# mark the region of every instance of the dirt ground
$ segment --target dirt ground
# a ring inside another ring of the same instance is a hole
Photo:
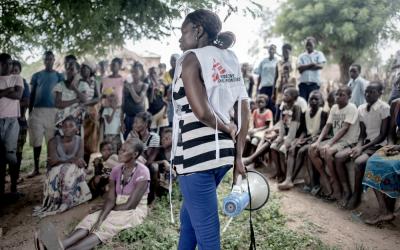
[[[353,212],[340,209],[333,203],[327,203],[312,196],[301,192],[297,189],[286,192],[278,192],[276,187],[276,182],[270,181],[271,188],[272,192],[277,192],[281,198],[282,208],[282,212],[288,217],[287,226],[295,230],[316,236],[329,245],[344,249],[397,249],[400,244],[400,218],[398,218],[390,224],[386,224],[380,227],[367,226],[360,221],[356,215],[361,214],[361,218],[367,213],[371,214],[377,212],[377,205],[371,192],[367,193],[366,197],[369,201]],[[27,195],[17,203],[12,205],[0,205],[0,249],[10,249],[27,250],[33,249],[33,236],[41,220],[31,216],[33,207],[40,204],[41,200],[43,175],[30,179],[25,179],[20,186],[20,190]],[[62,214],[45,218],[44,221],[48,220],[55,224],[58,230],[59,235],[63,235],[70,231],[90,210],[92,207],[101,203],[99,199],[89,204],[84,204],[70,210]]]

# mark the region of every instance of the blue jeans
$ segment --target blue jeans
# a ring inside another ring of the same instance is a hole
[[[308,103],[309,96],[311,92],[315,90],[319,90],[320,88],[320,86],[316,83],[312,82],[306,83],[303,82],[299,84],[299,95],[305,99]]]
[[[230,165],[218,168],[188,175],[179,176],[179,183],[183,198],[183,202],[180,214],[181,227],[180,228],[180,236],[178,248],[180,250],[194,250],[197,244],[199,250],[216,250],[220,249],[220,227],[218,213],[218,205],[216,189],[218,185],[226,173],[232,166]]]

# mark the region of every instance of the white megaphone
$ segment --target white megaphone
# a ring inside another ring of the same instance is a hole
[[[254,170],[248,170],[247,173],[247,177],[242,182],[242,177],[243,176],[239,175],[235,185],[233,186],[232,191],[227,197],[223,199],[223,210],[225,214],[231,217],[234,217],[240,214],[244,209],[253,211],[259,209],[264,206],[267,202],[269,198],[270,190],[267,180],[264,175]]]

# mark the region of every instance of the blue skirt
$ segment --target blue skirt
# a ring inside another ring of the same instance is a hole
[[[366,167],[365,174],[363,180],[363,184],[366,188],[370,187],[379,191],[383,193],[392,198],[396,198],[400,197],[400,154],[392,156],[386,156],[382,148],[369,158]]]

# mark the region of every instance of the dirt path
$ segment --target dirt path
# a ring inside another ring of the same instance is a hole
[[[386,225],[382,228],[367,226],[361,222],[354,219],[351,212],[342,210],[338,208],[333,204],[324,202],[312,196],[302,193],[297,190],[293,190],[288,192],[277,192],[275,181],[270,181],[272,191],[277,193],[281,197],[282,211],[288,218],[287,225],[294,230],[311,234],[319,238],[324,242],[332,246],[337,246],[343,249],[397,249],[400,244],[400,218],[397,218],[391,225]],[[41,203],[42,183],[44,176],[40,176],[33,179],[26,179],[20,186],[20,190],[27,195],[19,202],[11,206],[0,207],[0,227],[2,230],[2,235],[0,235],[0,249],[10,249],[27,250],[33,249],[33,235],[41,220],[31,216],[33,207]],[[58,235],[63,235],[70,231],[89,211],[91,207],[102,202],[99,199],[89,204],[83,204],[62,214],[43,219],[44,221],[48,220],[55,224],[58,230]],[[369,202],[370,206],[364,206],[357,210],[357,212],[376,212],[376,204]],[[371,193],[366,197],[373,200]]]
[[[282,211],[288,218],[287,224],[289,228],[299,231],[307,233],[321,239],[326,244],[344,249],[377,249],[388,250],[399,249],[400,243],[400,217],[396,218],[391,224],[385,224],[380,228],[364,224],[357,215],[366,216],[377,212],[377,204],[373,193],[370,189],[363,200],[363,204],[357,210],[349,211],[338,208],[334,203],[328,203],[310,195],[302,193],[298,190],[294,190],[286,192],[277,192],[276,183],[271,181],[271,189],[279,194],[281,198],[282,207]]]

